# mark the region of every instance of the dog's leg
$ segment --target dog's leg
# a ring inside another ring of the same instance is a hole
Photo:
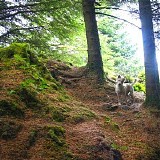
[[[132,103],[134,103],[135,99],[134,98],[133,92],[130,92],[130,95],[132,99]]]
[[[119,105],[121,105],[120,98],[120,96],[117,92],[118,104]]]

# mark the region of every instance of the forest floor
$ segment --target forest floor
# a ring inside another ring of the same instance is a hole
[[[24,112],[25,116],[16,117],[12,113],[2,114],[3,108],[0,108],[1,113],[0,122],[0,137],[0,159],[5,160],[75,160],[116,160],[120,159],[127,160],[156,160],[160,159],[160,136],[159,132],[160,128],[160,113],[156,110],[149,110],[143,106],[144,94],[135,92],[135,102],[131,105],[117,105],[117,97],[114,91],[114,85],[107,81],[104,87],[101,86],[93,85],[92,80],[82,76],[80,76],[81,71],[77,68],[67,66],[60,62],[53,61],[47,64],[49,69],[54,77],[62,84],[67,93],[65,96],[69,97],[66,101],[57,91],[48,91],[38,94],[38,98],[45,102],[42,107],[38,108],[28,107],[25,106],[26,100],[22,102],[18,96],[14,94],[14,90],[29,77],[23,71],[13,67],[6,69],[5,63],[0,63],[1,68],[0,73],[1,78],[0,89],[0,101],[7,100],[16,102]],[[59,131],[57,134],[57,125],[59,127]]]

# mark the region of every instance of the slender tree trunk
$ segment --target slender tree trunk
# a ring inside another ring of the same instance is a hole
[[[96,78],[98,83],[103,83],[104,79],[103,63],[102,60],[100,48],[100,43],[98,33],[96,18],[95,13],[95,8],[94,6],[95,0],[82,0],[83,11],[84,19],[86,30],[86,34],[88,49],[88,62],[87,64],[89,76],[92,76]]]
[[[149,106],[159,106],[160,108],[160,93],[159,80],[158,67],[156,58],[155,47],[155,42],[153,29],[152,14],[151,5],[150,0],[139,0],[140,20],[141,18],[142,30],[143,43],[144,53],[144,63],[145,67],[146,83],[146,105]]]

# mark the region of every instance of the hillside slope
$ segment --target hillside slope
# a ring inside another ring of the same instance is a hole
[[[113,85],[108,82],[103,86],[98,86],[90,79],[84,77],[82,73],[84,68],[77,68],[69,66],[62,62],[51,60],[46,63],[39,62],[29,49],[27,45],[15,44],[7,48],[0,50],[1,57],[0,66],[0,155],[0,159],[5,160],[83,160],[118,160],[122,159],[127,160],[158,160],[160,155],[159,144],[159,132],[160,124],[158,111],[154,110],[150,112],[142,106],[143,99],[143,95],[136,93],[136,101],[134,105],[117,106],[117,98],[115,94]]]

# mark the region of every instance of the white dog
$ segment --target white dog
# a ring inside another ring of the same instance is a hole
[[[132,102],[134,102],[133,90],[134,92],[133,85],[135,84],[136,80],[132,83],[124,83],[125,79],[125,78],[119,75],[116,80],[115,89],[116,94],[117,94],[118,99],[118,103],[120,106],[123,100],[123,95],[125,98],[125,102],[127,102],[127,96],[130,96],[132,98]]]

